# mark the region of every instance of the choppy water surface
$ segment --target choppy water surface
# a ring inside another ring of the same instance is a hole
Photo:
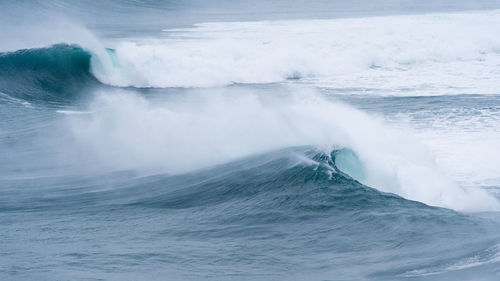
[[[500,276],[500,165],[500,38],[500,1],[457,2],[365,1],[346,2],[334,1],[213,2],[197,1],[104,1],[98,4],[87,1],[6,1],[1,3],[0,80],[0,280],[499,280]]]

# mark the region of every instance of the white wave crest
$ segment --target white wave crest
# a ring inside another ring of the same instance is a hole
[[[483,93],[497,93],[496,81],[500,78],[498,67],[500,63],[500,11],[488,11],[450,14],[412,15],[345,19],[217,23],[198,24],[191,28],[167,30],[168,35],[166,39],[121,42],[116,47],[115,67],[93,70],[97,77],[103,82],[119,86],[152,87],[209,87],[240,83],[266,83],[279,82],[295,78],[333,88],[360,88],[365,91],[375,89],[387,94],[402,94],[406,91],[423,94],[466,92],[471,89]]]

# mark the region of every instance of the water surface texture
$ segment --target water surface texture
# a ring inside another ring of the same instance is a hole
[[[0,280],[455,280],[500,281],[500,1],[321,0],[233,1],[117,1],[18,1],[4,0],[0,4]]]

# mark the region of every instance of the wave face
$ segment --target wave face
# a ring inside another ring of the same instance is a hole
[[[3,236],[26,231],[17,229],[23,224],[16,217],[23,213],[30,213],[30,220],[38,221],[34,229],[45,229],[47,219],[55,218],[61,221],[58,226],[44,230],[44,235],[54,238],[45,244],[50,249],[50,257],[36,262],[41,268],[51,268],[51,274],[65,277],[69,274],[54,267],[54,259],[60,255],[65,255],[65,262],[96,268],[91,273],[113,279],[122,276],[99,269],[105,261],[119,266],[124,261],[132,267],[124,272],[128,276],[152,278],[159,272],[172,275],[179,279],[231,280],[236,275],[244,279],[264,279],[283,275],[300,280],[306,278],[321,279],[333,275],[350,280],[361,278],[384,280],[396,278],[416,278],[429,274],[441,281],[460,273],[459,268],[471,266],[489,272],[498,264],[498,238],[492,231],[492,226],[484,221],[448,210],[430,207],[370,188],[337,171],[334,155],[339,152],[325,153],[310,147],[298,147],[250,157],[203,170],[176,176],[162,175],[138,177],[131,173],[107,174],[105,182],[101,176],[1,180],[5,187],[0,193],[1,212],[12,218],[2,217],[2,224],[9,226]],[[104,242],[107,248],[122,254],[115,259],[107,252],[90,259],[91,252],[99,251]],[[20,276],[49,277],[48,273],[35,270],[21,272]],[[0,257],[5,266],[16,264],[25,265],[29,260],[8,259]],[[61,233],[65,235],[64,242],[72,245],[68,252],[60,244]],[[81,232],[80,218],[88,222],[86,230]],[[186,260],[191,264],[189,272],[183,270]],[[39,188],[55,181],[61,185]],[[24,245],[36,245],[36,241],[28,239]],[[189,251],[182,251],[194,244],[199,246]],[[368,256],[371,261],[368,267],[364,265]],[[166,264],[158,270],[157,263]],[[95,236],[99,236],[99,243],[93,240]],[[347,262],[342,256],[351,256]],[[262,253],[274,253],[270,257]],[[250,268],[259,268],[258,273]],[[307,158],[308,162],[297,160]],[[207,267],[212,268],[207,275]],[[71,192],[66,186],[72,186]]]
[[[408,206],[419,208],[428,208],[424,204],[408,201],[391,194],[385,194],[363,185],[337,168],[336,157],[345,150],[335,150],[330,153],[308,146],[295,147],[247,157],[231,162],[177,175],[161,174],[150,176],[138,176],[133,172],[119,172],[110,177],[111,182],[130,182],[121,188],[108,190],[98,181],[87,186],[83,185],[80,192],[68,196],[49,190],[51,194],[48,200],[39,200],[35,198],[44,195],[44,190],[28,190],[24,199],[31,202],[4,202],[3,210],[13,211],[22,209],[37,210],[46,210],[52,208],[76,207],[80,204],[88,204],[85,198],[90,196],[96,199],[90,204],[106,208],[115,204],[156,208],[178,209],[225,204],[241,199],[270,201],[270,204],[278,204],[274,200],[290,201],[295,206],[324,203],[325,210],[336,208],[342,209],[349,206],[357,208],[370,208],[374,206],[383,206],[384,199],[399,201]],[[319,200],[306,194],[322,190],[326,194],[332,194],[331,199]],[[361,203],[368,198],[374,196],[373,201],[369,205]],[[10,182],[23,182],[23,179],[14,179]],[[246,181],[248,177],[255,178],[255,181]],[[303,216],[300,211],[294,215]],[[282,197],[288,193],[290,198]],[[265,196],[259,199],[254,196]],[[94,191],[101,194],[95,196]],[[146,193],[141,189],[147,189]]]
[[[0,91],[11,96],[27,100],[42,100],[48,102],[58,102],[75,96],[76,92],[83,87],[87,87],[89,84],[97,81],[90,72],[92,54],[80,47],[75,45],[60,44],[45,48],[20,50],[12,52],[0,53]]]
[[[97,76],[103,82],[119,86],[150,87],[203,87],[222,86],[237,83],[270,83],[290,80],[311,83],[334,89],[350,89],[359,93],[374,93],[386,95],[402,95],[461,94],[469,91],[483,93],[498,93],[495,82],[498,78],[497,66],[500,62],[500,40],[496,34],[500,26],[500,12],[494,11],[447,14],[374,17],[370,18],[325,20],[217,23],[196,24],[193,28],[172,29],[164,30],[168,39],[146,40],[119,43],[115,48],[119,67]]]

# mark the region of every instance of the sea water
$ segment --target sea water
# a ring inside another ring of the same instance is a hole
[[[0,280],[500,280],[500,83],[500,1],[492,1],[232,1],[2,1],[0,7]]]

